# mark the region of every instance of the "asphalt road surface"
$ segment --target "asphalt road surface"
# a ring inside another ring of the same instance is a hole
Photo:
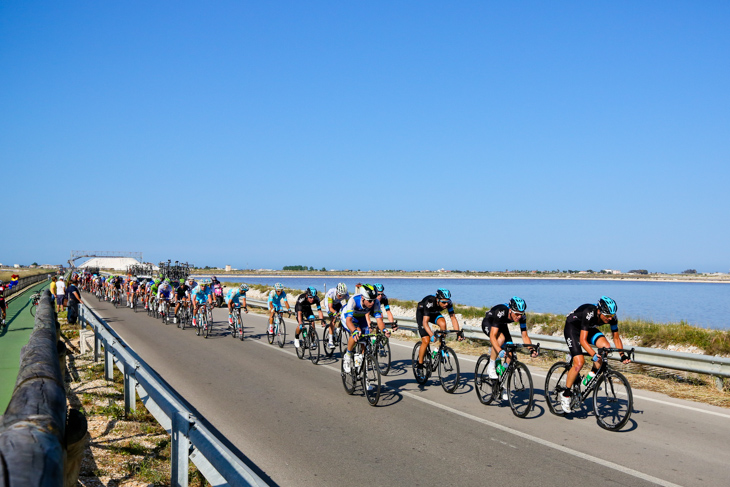
[[[730,485],[730,410],[676,399],[648,391],[634,390],[634,410],[629,424],[620,432],[607,432],[598,426],[591,411],[560,418],[549,413],[542,394],[546,369],[531,368],[536,391],[536,406],[526,419],[515,418],[507,404],[485,406],[479,403],[472,386],[475,357],[460,355],[462,382],[454,395],[447,394],[433,378],[423,387],[414,381],[410,365],[413,342],[391,340],[393,369],[383,381],[386,387],[377,407],[370,407],[360,388],[351,397],[343,391],[338,351],[332,359],[323,358],[318,365],[297,358],[292,344],[295,319],[287,319],[287,345],[282,349],[267,342],[265,334],[266,316],[244,313],[245,341],[230,338],[227,326],[227,310],[216,309],[214,329],[208,340],[195,335],[194,329],[182,330],[126,308],[117,309],[86,294],[86,300],[151,367],[194,408],[196,414],[230,442],[230,446],[271,484],[284,486],[407,485],[482,485],[486,484],[565,487],[589,484],[638,486],[649,485],[721,486]]]

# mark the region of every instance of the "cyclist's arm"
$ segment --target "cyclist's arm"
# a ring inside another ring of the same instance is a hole
[[[353,323],[352,322],[352,316],[347,316],[346,321],[346,327],[350,333],[353,333],[355,329],[355,327]]]
[[[460,327],[456,318],[455,314],[450,314],[453,330],[458,331],[460,330]]]
[[[614,331],[613,334],[614,344],[616,348],[623,349],[623,344],[618,331]],[[631,361],[630,358],[622,353],[622,358],[626,356],[626,359],[621,361],[624,363],[628,363]]]

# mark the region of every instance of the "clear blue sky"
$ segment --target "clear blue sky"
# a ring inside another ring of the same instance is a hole
[[[73,249],[143,251],[146,260],[187,260],[196,264],[278,269],[285,265],[362,269],[645,269],[662,272],[729,271],[730,89],[730,1],[563,2],[420,2],[413,1],[325,2],[5,1],[0,2],[0,159],[3,209],[0,263],[61,263]]]

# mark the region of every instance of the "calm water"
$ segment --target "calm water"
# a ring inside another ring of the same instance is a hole
[[[384,285],[386,294],[393,298],[418,301],[428,294],[435,294],[437,287],[447,287],[451,292],[455,303],[476,306],[490,306],[506,302],[514,295],[522,297],[528,305],[528,311],[565,314],[585,303],[595,303],[603,295],[612,297],[619,305],[619,316],[640,318],[662,323],[685,321],[693,325],[721,329],[730,329],[730,283],[714,283],[652,282],[531,279],[378,279]],[[336,286],[339,280],[318,278],[245,278],[223,277],[223,281],[271,285],[280,281],[285,287],[303,289],[311,285],[320,290]],[[361,280],[345,278],[341,281],[346,283],[351,292]]]

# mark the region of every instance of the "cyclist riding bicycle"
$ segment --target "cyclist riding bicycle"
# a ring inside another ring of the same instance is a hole
[[[375,283],[374,287],[377,293],[377,298],[380,303],[382,309],[384,310],[388,317],[388,320],[392,323],[395,321],[391,312],[388,299],[384,292],[384,286],[379,283]],[[393,328],[395,329],[398,327],[394,324]]]
[[[526,323],[526,302],[519,297],[515,296],[508,303],[494,305],[486,314],[482,321],[482,330],[489,338],[491,345],[490,360],[487,366],[487,372],[490,379],[497,379],[510,361],[502,347],[505,344],[514,344],[508,327],[509,323],[519,323],[521,333],[524,344],[532,344],[531,340],[528,335]],[[537,350],[532,350],[531,357],[537,357]],[[506,389],[503,393],[503,399],[507,399]]]
[[[622,349],[623,345],[618,329],[618,321],[616,317],[617,305],[614,300],[606,296],[602,296],[596,304],[583,304],[567,315],[564,331],[564,336],[572,358],[572,367],[566,376],[566,388],[564,394],[560,397],[562,409],[566,413],[571,412],[571,389],[585,363],[582,348],[592,357],[593,366],[586,379],[590,380],[601,366],[602,357],[592,347],[605,348],[611,347],[608,340],[604,334],[597,328],[600,326],[609,325],[613,335],[613,340],[616,348]],[[625,364],[630,363],[630,358],[622,352],[621,361]]]
[[[177,316],[179,309],[183,302],[189,298],[191,288],[185,283],[185,279],[179,279],[179,284],[175,291],[175,303],[173,323],[177,323]]]
[[[247,314],[248,312],[246,301],[246,292],[250,289],[246,284],[242,284],[237,288],[231,288],[227,293],[224,299],[227,304],[229,312],[229,329],[233,324],[233,307],[241,307],[240,298],[244,299],[242,307]]]
[[[173,292],[173,288],[171,284],[171,279],[167,278],[158,286],[158,311],[161,312],[163,311],[163,302],[169,302],[172,297]]]
[[[269,310],[269,333],[273,333],[273,319],[274,313],[282,308],[282,301],[286,303],[287,311],[291,314],[291,308],[288,302],[287,296],[283,289],[283,285],[280,283],[275,283],[273,291],[272,289],[269,293],[267,302]]]
[[[336,287],[328,290],[325,296],[328,317],[331,321],[326,326],[330,328],[329,338],[327,347],[331,349],[335,348],[333,341],[334,332],[335,334],[333,319],[336,313],[340,311],[345,304],[349,301],[350,297],[345,283],[339,283]]]
[[[191,295],[193,306],[193,326],[197,326],[196,316],[201,305],[208,303],[212,304],[212,293],[210,289],[209,282],[206,280],[201,280],[201,282],[195,287],[191,293]]]
[[[455,317],[450,291],[444,288],[439,288],[435,295],[429,295],[425,297],[418,303],[416,313],[416,320],[422,344],[419,350],[419,354],[417,366],[417,371],[419,375],[423,375],[423,364],[424,358],[429,342],[435,342],[436,337],[429,324],[430,323],[436,324],[442,331],[446,331],[446,321],[442,311],[447,311],[452,323],[453,329],[458,332],[458,341],[463,340],[464,335]]]
[[[137,293],[139,287],[139,283],[137,277],[133,277],[128,284],[127,290],[128,300],[128,307],[133,308],[134,298]]]
[[[342,317],[343,326],[350,332],[350,336],[347,346],[347,351],[343,359],[343,369],[345,373],[350,373],[353,359],[353,349],[361,334],[368,334],[370,331],[367,317],[372,311],[372,315],[376,320],[378,329],[382,332],[385,328],[379,303],[377,299],[377,293],[372,285],[368,284],[360,285],[359,294],[350,298],[343,310]],[[390,330],[385,330],[386,336],[390,337]]]
[[[320,300],[317,294],[316,288],[312,287],[308,287],[306,291],[296,298],[295,311],[297,318],[297,326],[295,332],[294,346],[299,349],[299,337],[303,322],[306,319],[314,319],[312,305],[316,305],[319,315],[319,319],[323,319],[323,315]]]

